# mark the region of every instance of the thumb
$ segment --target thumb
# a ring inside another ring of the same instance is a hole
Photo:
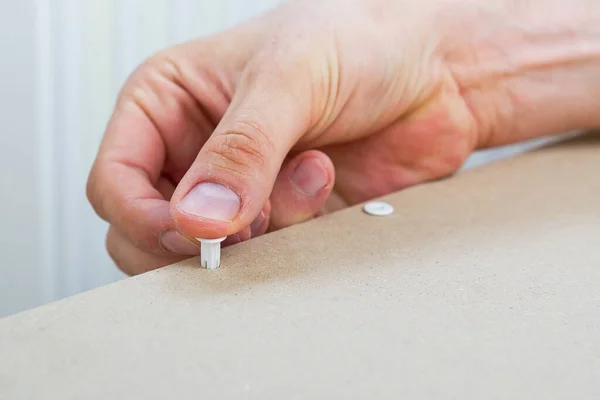
[[[212,238],[227,236],[238,232],[250,225],[260,212],[270,195],[279,171],[288,152],[307,130],[310,123],[309,92],[306,96],[292,91],[289,85],[283,85],[271,77],[285,75],[263,71],[257,74],[244,74],[228,109],[215,131],[204,145],[190,168],[178,186],[171,200],[171,213],[180,232],[193,237]]]

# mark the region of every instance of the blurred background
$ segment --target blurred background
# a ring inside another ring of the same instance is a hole
[[[104,244],[107,227],[93,212],[85,196],[86,180],[119,88],[135,67],[154,52],[171,44],[219,31],[276,5],[277,0],[0,0],[0,157],[0,182],[3,187],[0,205],[0,317],[39,305],[124,278],[107,255]],[[523,145],[477,154],[469,160],[466,169],[519,152]]]

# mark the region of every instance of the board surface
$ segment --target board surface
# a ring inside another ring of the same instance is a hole
[[[395,207],[394,214],[383,217],[368,216],[356,207],[223,250],[222,268],[212,271],[197,268],[197,258],[0,320],[0,398],[5,399],[164,399],[211,399],[424,398],[599,399],[600,391],[600,134],[590,135],[383,198]]]

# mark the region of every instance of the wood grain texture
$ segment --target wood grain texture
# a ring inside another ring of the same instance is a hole
[[[0,321],[0,398],[30,399],[279,398],[293,399],[340,398],[423,398],[600,399],[600,134],[591,135],[385,197],[397,210],[391,217],[370,217],[356,207],[226,249],[221,269],[209,271],[197,268],[197,258],[107,286]]]

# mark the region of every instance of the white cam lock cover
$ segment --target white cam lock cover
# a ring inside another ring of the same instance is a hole
[[[369,215],[378,216],[385,216],[389,215],[393,213],[394,209],[390,204],[380,201],[375,201],[367,203],[363,206],[363,211]]]

